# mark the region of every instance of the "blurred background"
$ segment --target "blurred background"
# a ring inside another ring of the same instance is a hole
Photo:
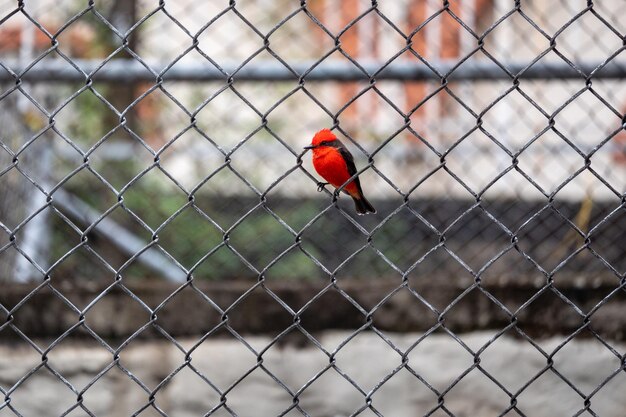
[[[413,375],[427,395],[407,408],[382,411],[367,405],[369,389],[356,390],[356,403],[310,400],[317,412],[292,407],[293,415],[353,415],[363,403],[363,415],[410,415],[544,415],[542,391],[552,398],[550,415],[597,414],[584,401],[602,382],[616,393],[621,386],[608,370],[570,397],[545,387],[582,384],[575,376],[563,377],[551,363],[554,353],[571,344],[579,354],[622,369],[624,349],[611,347],[624,337],[626,144],[624,127],[626,2],[465,0],[416,0],[369,2],[360,0],[160,2],[140,0],[0,2],[0,315],[0,342],[21,345],[24,368],[1,381],[0,415],[92,415],[82,407],[82,392],[116,392],[88,384],[108,380],[107,365],[139,391],[128,407],[95,415],[162,415],[175,410],[182,415],[280,415],[307,379],[279,392],[289,400],[281,409],[228,408],[228,388],[212,388],[213,404],[188,408],[191,400],[155,405],[152,389],[162,394],[184,370],[206,386],[212,377],[188,364],[189,347],[225,338],[255,357],[278,343],[314,351],[327,363],[357,331],[365,348],[384,339],[386,348],[363,355],[352,371],[406,342],[401,351],[435,343],[426,362],[443,366],[458,357],[455,348],[469,352],[468,368],[449,366],[450,377],[440,388]],[[319,179],[303,149],[317,130],[331,127],[353,153],[366,195],[379,212],[358,218],[348,197],[334,203],[330,192],[316,192]],[[484,406],[495,395],[486,387],[466,412],[463,389],[458,410],[448,409],[438,399],[463,382],[466,368],[490,380],[473,360],[498,339],[511,343],[493,355],[499,360],[538,353],[545,366],[523,377],[523,370],[509,372],[521,390],[491,385],[505,400]],[[132,342],[161,353],[155,340],[183,354],[151,386],[114,358]],[[10,402],[32,388],[40,368],[73,399],[56,410],[20,411]],[[85,364],[77,384],[47,363],[47,353],[63,352],[65,342],[85,349]],[[242,386],[246,369],[260,369],[255,359],[238,374],[226,358],[213,372],[233,371],[231,387]],[[514,405],[527,391],[527,381],[540,387],[527,411]],[[619,415],[621,397],[609,395],[599,415]],[[316,340],[337,338],[338,351],[320,349]],[[387,374],[364,373],[373,385]],[[84,346],[97,343],[101,362],[88,356],[98,354]],[[276,356],[289,379],[287,358]],[[537,382],[548,373],[558,382]],[[478,342],[471,348],[458,333]],[[356,380],[337,377],[355,389]],[[400,354],[387,373],[402,363]],[[252,333],[260,341],[248,345]]]
[[[40,28],[19,12],[2,22],[4,77],[2,166],[9,169],[17,152],[23,164],[3,174],[3,225],[12,230],[41,207],[51,189],[66,191],[101,216],[123,196],[124,204],[105,216],[147,245],[160,225],[158,246],[200,279],[251,278],[294,243],[294,236],[329,203],[329,194],[317,194],[313,178],[297,168],[297,157],[318,129],[338,124],[361,169],[371,155],[375,166],[361,175],[368,196],[380,207],[378,215],[358,220],[372,232],[372,245],[337,273],[348,276],[399,274],[375,249],[404,272],[440,240],[436,231],[445,232],[448,244],[475,271],[511,242],[509,236],[474,205],[477,197],[513,233],[535,261],[549,271],[574,250],[568,219],[586,232],[622,203],[625,164],[620,114],[625,106],[623,78],[600,76],[610,68],[624,64],[619,20],[621,3],[599,3],[597,8],[570,22],[586,4],[525,2],[524,13],[513,13],[481,39],[485,48],[478,50],[476,38],[436,2],[387,2],[361,17],[372,6],[366,2],[312,2],[304,14],[296,3],[242,1],[234,10],[214,1],[200,7],[178,2],[160,10],[151,2],[105,3],[84,13],[85,3],[34,1],[26,9]],[[302,232],[302,246],[331,270],[368,241],[366,235],[332,209]],[[49,229],[31,257],[45,270],[80,243],[80,236],[49,206],[28,222]],[[449,6],[468,28],[481,35],[512,9],[507,2],[481,1]],[[53,268],[59,279],[109,281],[113,276],[89,251],[80,248]],[[295,247],[266,273],[273,279],[313,279],[327,275]],[[623,246],[615,243],[623,231],[619,214],[601,225],[590,246],[623,272]],[[345,66],[362,81],[342,82],[318,78],[301,86],[289,69],[299,65],[308,70],[320,61]],[[381,79],[371,88],[369,78],[353,63],[371,63],[375,72],[385,65],[424,69],[431,74],[426,81]],[[117,61],[135,57],[161,74],[162,83],[121,76],[112,82],[100,81]],[[115,270],[132,257],[107,238],[89,243]],[[252,67],[277,72],[289,80],[228,80],[227,71]],[[42,279],[41,273],[29,267],[13,249],[2,253],[6,271],[19,267],[18,279]],[[561,80],[545,66],[593,69],[611,57],[588,87],[583,73]],[[168,73],[190,68],[219,74],[216,80],[168,80]],[[136,261],[123,270],[127,279],[154,279],[161,273]],[[458,263],[442,250],[426,258],[419,268],[454,268]],[[77,82],[54,83],[30,82],[52,65]],[[441,78],[425,64],[457,66],[443,89]],[[22,77],[19,90],[6,70],[21,60],[21,68],[34,64]],[[538,75],[526,80],[523,71],[514,85],[507,71],[532,65]],[[197,262],[222,242],[225,230],[239,256],[224,246],[201,263]],[[484,73],[460,81],[475,63],[485,65]],[[564,216],[547,209],[525,223],[552,199]],[[28,244],[30,226],[24,225],[15,236]],[[593,150],[592,171],[585,169],[584,153]],[[508,261],[536,270],[518,254]],[[81,70],[96,69],[87,88]],[[548,38],[558,32],[558,48],[551,50]],[[406,37],[423,25],[411,39],[413,51],[408,51]],[[44,31],[58,34],[56,48]],[[308,154],[302,166],[314,175]],[[335,34],[340,34],[342,50],[335,50]],[[198,209],[185,207],[191,194]],[[569,265],[594,267],[593,260]],[[386,218],[407,200],[409,206]],[[15,5],[4,2],[5,16]],[[130,36],[119,36],[133,26]]]

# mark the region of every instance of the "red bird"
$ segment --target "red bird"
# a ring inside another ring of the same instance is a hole
[[[328,183],[318,183],[320,190],[324,185],[329,183],[335,187],[338,188],[348,181],[357,172],[352,155],[329,129],[322,129],[313,136],[311,145],[303,148],[313,150],[312,162],[314,167],[318,174],[324,178]],[[376,211],[370,203],[365,199],[358,176],[349,183],[342,190],[351,196],[354,201],[357,214],[361,215],[369,213],[376,213]]]

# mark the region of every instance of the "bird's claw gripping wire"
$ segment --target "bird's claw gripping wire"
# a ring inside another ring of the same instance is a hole
[[[323,191],[325,186],[329,184],[328,182],[317,182],[317,190],[318,192],[322,192]]]

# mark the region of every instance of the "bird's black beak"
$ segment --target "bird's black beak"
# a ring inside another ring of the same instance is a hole
[[[313,149],[317,147],[314,145],[307,145],[309,146],[305,146],[304,149]]]

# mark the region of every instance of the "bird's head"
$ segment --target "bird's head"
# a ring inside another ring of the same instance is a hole
[[[337,143],[337,138],[334,133],[333,133],[328,129],[322,129],[315,134],[312,140],[311,145],[303,147],[306,149],[313,149],[325,146],[332,146]]]

